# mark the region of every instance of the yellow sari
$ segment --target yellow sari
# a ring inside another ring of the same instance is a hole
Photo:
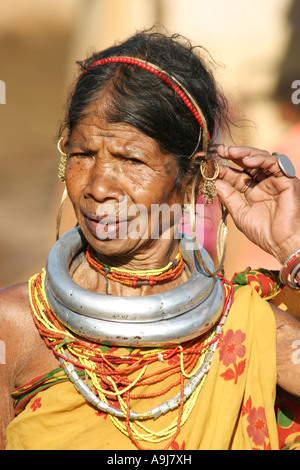
[[[170,440],[170,432],[176,432],[176,438],[172,440],[170,450],[222,450],[279,449],[278,433],[275,410],[276,386],[276,326],[273,313],[267,301],[261,298],[255,285],[240,285],[237,290],[207,377],[202,387],[193,396],[192,402],[187,401],[186,408],[180,417],[178,410],[174,410],[156,419],[132,424],[136,438],[141,448],[157,450],[166,448]],[[39,378],[24,387],[15,391],[13,395],[16,400],[16,418],[8,425],[6,446],[7,450],[40,449],[70,450],[77,449],[104,450],[130,450],[138,448],[125,430],[121,421],[97,410],[87,403],[65,376],[63,370],[59,369],[46,376]],[[161,390],[161,382],[136,388],[135,393],[149,394],[148,398],[132,400],[131,410],[140,412],[157,406],[180,391],[180,386],[167,392],[163,398],[155,396],[155,392]],[[158,360],[150,366],[150,372],[166,366],[162,361]],[[174,382],[174,376],[170,375],[164,385],[167,389],[168,383]],[[147,433],[145,429],[152,431]]]

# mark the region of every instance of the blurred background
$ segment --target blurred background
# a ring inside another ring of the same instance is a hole
[[[238,112],[239,119],[247,120],[233,130],[235,143],[286,153],[292,159],[300,175],[300,106],[292,103],[292,82],[300,79],[300,2],[296,0],[132,0],[14,0],[0,0],[0,79],[6,84],[6,103],[0,106],[0,287],[25,280],[45,265],[49,249],[55,241],[55,221],[63,188],[59,184],[57,176],[59,157],[56,146],[59,125],[64,113],[64,103],[77,72],[76,60],[83,59],[93,51],[104,48],[124,39],[141,29],[150,27],[156,23],[170,32],[183,34],[195,44],[207,48],[217,63],[216,76],[227,95],[233,109]],[[236,271],[248,266],[278,268],[277,262],[243,238],[229,220],[229,238],[227,252],[226,273],[229,277]],[[62,221],[62,233],[73,227],[75,222],[70,206],[67,202]]]

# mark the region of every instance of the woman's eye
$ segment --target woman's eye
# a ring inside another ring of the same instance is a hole
[[[93,156],[89,153],[81,152],[74,152],[76,153],[72,153],[68,156],[73,157],[85,158],[91,157]]]
[[[142,164],[144,163],[140,160],[136,158],[130,158],[128,159],[131,163],[136,164]]]

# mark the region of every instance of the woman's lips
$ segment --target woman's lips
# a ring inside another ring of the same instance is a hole
[[[103,240],[121,238],[126,238],[127,234],[127,228],[129,220],[125,219],[111,219],[104,217],[99,220],[91,218],[86,215],[85,220],[87,225],[94,236],[99,239]]]

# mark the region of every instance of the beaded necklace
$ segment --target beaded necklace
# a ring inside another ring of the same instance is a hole
[[[184,269],[184,262],[182,256],[181,250],[179,247],[179,251],[174,261],[169,263],[165,267],[158,269],[154,269],[147,271],[133,271],[121,268],[113,267],[100,262],[94,253],[90,245],[88,245],[86,253],[86,258],[91,266],[95,268],[100,273],[105,276],[106,280],[110,279],[116,282],[134,287],[144,285],[148,285],[152,286],[160,282],[175,280],[180,276]]]
[[[181,426],[187,421],[205,381],[232,301],[233,289],[231,284],[221,278],[225,296],[223,313],[217,325],[202,337],[168,348],[147,348],[136,350],[126,350],[121,354],[116,354],[114,348],[81,340],[61,325],[50,310],[45,293],[45,270],[29,279],[29,298],[34,321],[42,337],[59,360],[65,372],[78,391],[101,412],[106,412],[115,426],[133,442],[138,449],[144,449],[138,441],[143,441],[157,443],[167,439],[171,439],[164,449],[169,448],[179,434]],[[180,392],[173,398],[169,399],[148,412],[138,413],[131,411],[131,401],[163,396],[175,387],[180,388]],[[143,420],[156,419],[163,414],[177,408],[179,413],[165,429],[155,432],[144,425]],[[159,391],[148,394],[136,392],[137,387],[153,385],[160,382],[161,386]],[[86,382],[79,378],[77,370],[85,370]],[[157,370],[149,372],[146,370],[152,365],[162,364]],[[175,379],[173,383],[168,382],[171,377]]]

